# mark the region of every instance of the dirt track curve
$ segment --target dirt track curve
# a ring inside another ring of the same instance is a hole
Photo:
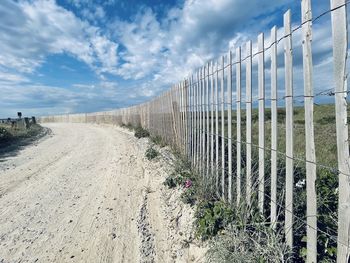
[[[131,133],[116,127],[84,124],[47,124],[53,133],[34,145],[27,147],[16,156],[0,161],[0,262],[133,262],[203,262],[203,250],[190,242],[192,238],[189,234],[192,217],[190,208],[179,203],[176,191],[165,190],[162,184],[167,173],[165,164],[148,162],[144,157],[144,151],[147,146],[146,140],[136,140]]]

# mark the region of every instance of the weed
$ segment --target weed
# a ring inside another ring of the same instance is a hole
[[[233,211],[229,205],[222,201],[201,201],[197,206],[195,214],[196,236],[201,238],[202,240],[206,240],[216,235],[220,231],[224,229],[228,224],[233,222],[234,218],[234,214]]]
[[[196,201],[196,189],[193,187],[189,187],[191,188],[186,188],[182,194],[181,195],[181,200],[186,204],[194,205]]]
[[[160,154],[157,150],[152,147],[151,147],[147,149],[145,155],[148,160],[151,160],[159,156]]]
[[[153,191],[155,190],[151,190],[153,189],[149,186],[146,186],[145,188],[145,192],[148,194],[155,192]]]
[[[166,145],[166,144],[160,136],[156,135],[157,136],[152,136],[151,139],[152,142],[157,145],[161,147],[165,147]]]
[[[171,175],[167,177],[163,184],[167,186],[169,187],[167,188],[174,188],[178,185],[177,184],[175,180],[175,177]]]
[[[149,131],[148,131],[141,126],[137,126],[135,129],[135,137],[141,139],[139,138],[149,137],[150,135]]]
[[[192,172],[190,163],[184,158],[180,156],[177,156],[174,166],[174,170],[166,179],[164,183],[165,186],[166,184],[169,188],[173,188],[177,186],[181,186],[185,187],[186,181],[190,180],[192,185],[196,180],[196,175]]]
[[[207,257],[207,262],[237,263],[254,262],[291,262],[291,251],[285,244],[282,233],[273,231],[270,227],[271,226],[259,225],[258,224],[253,227],[243,228],[232,225],[228,226],[222,234],[215,237],[212,241],[206,255]]]
[[[185,180],[183,176],[180,174],[173,173],[167,177],[164,183],[164,185],[168,186],[169,188],[173,188],[180,185],[183,185]]]
[[[5,128],[4,127],[0,127],[0,143],[6,143],[12,140],[13,139],[13,135]]]
[[[134,130],[134,126],[130,123],[124,124],[126,123],[122,123],[121,126],[121,127],[126,128],[131,131]]]

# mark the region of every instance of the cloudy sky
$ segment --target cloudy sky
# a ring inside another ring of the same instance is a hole
[[[63,113],[103,111],[127,106],[148,100],[164,91],[205,63],[222,55],[230,48],[234,48],[250,39],[254,41],[254,49],[258,32],[266,32],[266,46],[268,45],[270,28],[274,25],[282,26],[283,13],[291,7],[293,15],[293,26],[300,23],[300,1],[289,0],[103,0],[0,0],[0,117],[14,116],[18,110],[27,115],[41,115]],[[314,24],[314,50],[315,72],[320,76],[316,82],[318,89],[331,87],[331,34],[328,15]],[[295,51],[296,92],[302,91],[301,80],[300,34],[296,33],[292,44],[300,51]],[[329,0],[313,0],[313,12],[316,16],[329,8]],[[283,42],[278,52],[283,53]],[[283,73],[283,62],[278,66]],[[283,30],[279,28],[279,36],[283,35]]]

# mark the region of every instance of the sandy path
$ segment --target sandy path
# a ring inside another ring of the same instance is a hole
[[[141,144],[129,133],[115,127],[81,124],[46,124],[53,131],[51,135],[35,145],[26,148],[17,156],[0,163],[0,262],[175,262],[200,261],[197,256],[190,255],[186,248],[177,256],[175,250],[183,248],[176,232],[167,228],[174,218],[172,211],[177,207],[168,207],[164,198],[164,190],[161,186],[165,172],[164,166],[145,162],[144,157],[145,142]],[[154,177],[151,181],[150,176]]]

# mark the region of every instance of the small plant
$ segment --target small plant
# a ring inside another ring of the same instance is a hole
[[[196,198],[196,192],[194,187],[190,187],[192,188],[186,188],[184,192],[181,195],[181,200],[186,204],[194,205],[197,199]]]
[[[269,226],[261,225],[257,225],[254,227],[250,227],[243,229],[234,225],[231,225],[227,227],[222,235],[217,235],[212,241],[206,255],[207,262],[239,263],[262,262],[291,262],[291,252],[290,250],[283,240],[283,234],[279,231],[275,232]]]
[[[191,167],[189,163],[186,159],[179,157],[175,163],[174,166],[174,171],[166,179],[164,183],[165,186],[166,184],[169,188],[173,188],[177,186],[182,186],[186,188],[190,188],[196,180],[196,179],[192,171],[191,172]]]
[[[157,150],[152,147],[151,147],[147,149],[145,155],[148,160],[151,160],[159,156],[160,153]]]
[[[174,177],[170,175],[170,176],[166,178],[165,182],[163,184],[167,186],[169,187],[167,188],[175,188],[177,185]]]
[[[139,138],[149,137],[150,135],[150,134],[147,130],[140,126],[139,126],[135,128],[135,137],[141,139]]]
[[[157,145],[161,147],[167,146],[166,145],[163,140],[160,136],[156,135],[157,136],[152,136],[151,139],[152,142]]]
[[[206,240],[216,235],[220,231],[224,229],[227,226],[234,221],[234,213],[230,206],[222,201],[203,201],[198,204],[197,209],[195,213],[196,221],[195,219],[196,231],[196,235],[202,239],[202,240]]]
[[[134,128],[132,124],[130,123],[124,124],[126,123],[122,123],[121,126],[121,127],[126,128],[131,131],[135,129]]]
[[[5,128],[4,127],[0,127],[0,143],[4,143],[9,141],[13,139],[13,135]]]
[[[173,188],[180,185],[183,185],[184,181],[184,177],[182,175],[174,173],[171,174],[171,175],[167,177],[164,183],[164,185],[168,186],[169,188]]]

